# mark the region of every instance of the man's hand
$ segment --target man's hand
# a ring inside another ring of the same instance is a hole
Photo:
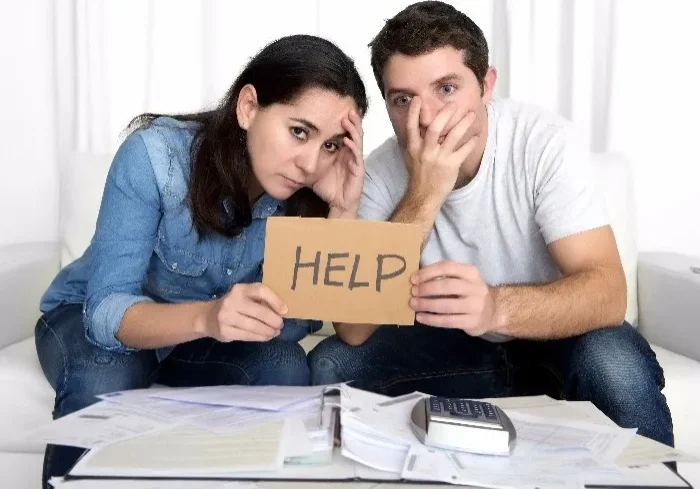
[[[495,290],[486,285],[476,267],[449,261],[443,261],[421,269],[412,276],[412,297],[409,305],[417,312],[416,320],[422,324],[439,327],[461,329],[471,336],[480,336],[495,329]]]
[[[447,132],[447,125],[453,117],[457,109],[455,104],[449,103],[442,108],[428,127],[423,139],[420,134],[419,121],[422,101],[419,97],[414,97],[409,108],[407,120],[407,167],[409,174],[409,192],[414,189],[420,194],[438,199],[441,203],[454,188],[462,165],[469,155],[475,148],[478,141],[476,136],[471,137],[465,144],[459,146],[465,135],[475,120],[475,114],[469,111]]]

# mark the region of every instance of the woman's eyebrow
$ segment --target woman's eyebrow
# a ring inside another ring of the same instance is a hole
[[[296,118],[292,117],[290,120],[297,122],[305,126],[311,130],[316,132],[320,132],[317,126],[311,122],[306,119],[300,118]],[[343,132],[333,135],[329,140],[337,139],[341,139],[345,137],[349,137],[349,132]]]

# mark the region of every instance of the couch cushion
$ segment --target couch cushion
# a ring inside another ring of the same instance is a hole
[[[7,489],[36,489],[41,487],[41,483],[43,464],[43,454],[7,453],[0,452],[0,486]]]
[[[0,390],[3,394],[3,399],[0,403],[0,451],[9,451],[39,453],[44,453],[44,445],[34,440],[21,439],[29,429],[51,422],[54,399],[54,394],[53,390],[45,378],[40,366],[36,353],[34,341],[34,337],[14,344],[0,350]]]

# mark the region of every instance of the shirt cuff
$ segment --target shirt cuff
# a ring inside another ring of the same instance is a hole
[[[127,309],[135,304],[143,302],[155,302],[147,296],[139,296],[123,293],[116,293],[106,296],[96,308],[91,318],[84,316],[85,324],[85,330],[88,340],[99,347],[109,351],[118,352],[122,352],[135,351],[135,349],[127,347],[116,338],[117,334],[119,330],[122,319]]]

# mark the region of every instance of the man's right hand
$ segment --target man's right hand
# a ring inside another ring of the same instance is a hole
[[[201,319],[199,329],[202,336],[212,337],[221,342],[242,341],[267,341],[279,335],[283,324],[282,314],[287,313],[287,307],[273,291],[263,284],[237,284],[221,299],[207,303],[206,313]]]
[[[454,188],[462,165],[477,144],[477,137],[473,136],[467,142],[460,146],[465,135],[475,120],[475,113],[467,112],[447,133],[445,130],[457,111],[455,103],[447,103],[438,113],[425,132],[425,137],[421,137],[419,123],[422,102],[420,97],[414,97],[409,108],[407,120],[407,166],[409,174],[409,193],[414,192],[424,198],[437,201],[438,207]]]

